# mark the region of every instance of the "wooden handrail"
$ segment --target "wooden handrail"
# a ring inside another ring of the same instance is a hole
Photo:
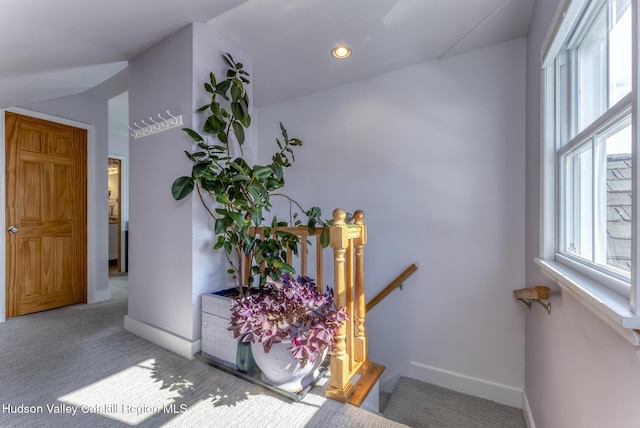
[[[381,301],[396,288],[399,286],[410,276],[419,268],[414,264],[412,264],[399,275],[388,285],[371,300],[366,306],[366,311],[369,311]]]
[[[514,298],[528,306],[529,310],[533,301],[537,302],[546,309],[549,314],[551,314],[551,303],[549,300],[550,288],[545,286],[537,286],[533,287],[515,290],[513,292]],[[546,300],[546,303],[541,300]]]
[[[550,288],[545,286],[536,286],[534,287],[526,288],[512,291],[516,299],[540,299],[549,300]]]

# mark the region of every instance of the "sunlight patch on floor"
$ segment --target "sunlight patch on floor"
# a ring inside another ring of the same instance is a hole
[[[133,426],[137,425],[157,413],[178,413],[187,410],[173,403],[182,396],[180,392],[191,387],[191,383],[183,379],[169,380],[158,379],[155,373],[155,359],[149,359],[141,363],[58,398],[60,402],[75,406],[78,413],[94,413]]]
[[[229,426],[234,420],[238,425],[232,426],[242,426],[247,421],[253,421],[253,426],[276,426],[280,427],[295,426],[304,426],[313,420],[317,413],[328,399],[322,394],[308,393],[302,401],[297,403],[287,398],[283,398],[265,391],[258,394],[248,392],[240,389],[233,391],[231,395],[227,395],[219,389],[211,392],[208,398],[189,405],[185,412],[179,414],[164,424],[161,428],[201,426]],[[325,378],[318,381],[320,385],[327,383],[329,379]]]

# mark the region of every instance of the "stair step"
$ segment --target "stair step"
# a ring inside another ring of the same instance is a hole
[[[391,392],[384,391],[380,391],[379,402],[379,412],[382,414],[387,406],[392,394]]]
[[[486,427],[525,428],[526,426],[522,410],[504,405],[485,399],[461,393],[406,377],[401,377],[398,382],[383,412],[385,418],[414,427],[432,426],[442,428],[451,428],[468,427],[481,428]]]
[[[358,372],[360,376],[353,388],[351,394],[347,400],[347,402],[355,406],[360,407],[373,387],[379,379],[385,367],[367,360],[362,366]]]

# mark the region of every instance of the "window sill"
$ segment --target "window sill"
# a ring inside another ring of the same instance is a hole
[[[559,285],[562,289],[570,294],[589,310],[597,316],[634,346],[640,348],[640,335],[635,330],[640,328],[640,317],[633,314],[629,307],[629,299],[620,295],[562,264],[551,260],[538,259],[534,261],[539,265],[543,274]]]

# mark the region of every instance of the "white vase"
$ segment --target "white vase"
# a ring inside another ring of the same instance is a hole
[[[263,343],[251,343],[252,354],[256,364],[262,372],[262,380],[267,383],[289,392],[298,392],[314,381],[319,374],[319,369],[327,353],[326,347],[320,357],[313,363],[308,362],[304,367],[300,367],[300,361],[292,356],[291,351],[291,342],[287,340],[271,346],[269,353],[264,353]]]

